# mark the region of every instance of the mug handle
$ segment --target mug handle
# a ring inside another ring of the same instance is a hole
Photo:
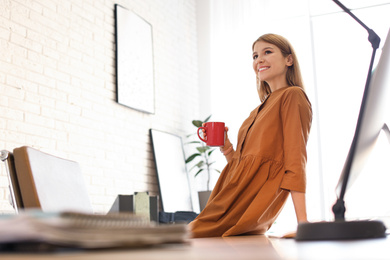
[[[204,127],[199,127],[197,131],[197,134],[200,139],[204,142],[206,143],[208,141],[204,139],[200,136],[199,131],[202,129],[207,129]]]

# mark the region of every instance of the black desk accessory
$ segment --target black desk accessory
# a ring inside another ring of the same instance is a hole
[[[380,38],[373,30],[369,28],[361,21],[347,8],[337,0],[332,0],[366,29],[369,35],[368,39],[371,44],[373,49],[369,68],[362,100],[355,134],[337,187],[338,195],[337,201],[332,208],[335,218],[334,222],[300,223],[298,226],[296,240],[333,240],[352,239],[375,238],[385,237],[386,228],[381,221],[364,220],[354,221],[345,221],[345,209],[344,196],[352,173],[351,169],[353,162],[357,160],[356,153],[360,151],[356,148],[363,149],[363,146],[358,147],[359,139],[362,127],[367,127],[367,118],[373,115],[366,115],[365,122],[363,122],[364,115],[367,111],[367,106],[369,94],[371,94],[370,101],[372,106],[374,97],[379,93],[370,93],[370,85],[375,55],[380,43]],[[377,131],[384,130],[389,139],[389,130],[387,125],[383,124],[382,128]],[[378,112],[379,105],[375,105],[373,112]],[[388,76],[382,76],[386,79],[379,79],[380,83],[386,80]],[[385,86],[379,86],[379,92],[384,90]],[[385,61],[383,68],[388,66]],[[389,42],[389,35],[387,40]]]

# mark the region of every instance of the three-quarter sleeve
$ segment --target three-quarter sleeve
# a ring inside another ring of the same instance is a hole
[[[312,120],[312,112],[311,105],[306,95],[303,90],[297,87],[293,87],[286,91],[284,99],[281,105],[281,116],[283,131],[283,143],[284,169],[285,173],[280,187],[283,189],[301,192],[306,192],[306,166],[307,156],[306,147]]]

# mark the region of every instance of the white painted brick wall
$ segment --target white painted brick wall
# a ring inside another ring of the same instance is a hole
[[[65,0],[1,0],[0,6],[0,149],[12,150],[16,147],[28,145],[49,153],[80,162],[94,210],[98,212],[105,212],[109,209],[117,194],[128,194],[137,191],[149,191],[153,195],[158,193],[149,129],[153,128],[177,134],[183,137],[194,129],[190,121],[198,117],[200,108],[198,85],[196,30],[196,0]],[[156,114],[145,114],[120,105],[115,102],[115,52],[114,3],[133,11],[151,23],[153,31]],[[0,169],[0,213],[13,212],[8,200],[8,184],[3,162]]]

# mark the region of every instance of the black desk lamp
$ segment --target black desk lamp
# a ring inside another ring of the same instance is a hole
[[[365,138],[362,134],[362,128],[364,135],[373,132],[363,128],[371,127],[375,127],[380,129],[374,129],[376,134],[372,139],[376,139],[382,129],[389,135],[388,126],[378,119],[377,114],[382,114],[381,107],[379,107],[389,100],[384,100],[386,95],[382,95],[390,86],[385,86],[384,81],[390,81],[385,70],[390,70],[389,63],[390,55],[380,57],[385,61],[377,66],[382,66],[381,71],[373,84],[370,85],[375,55],[380,43],[380,39],[378,35],[357,18],[353,13],[337,0],[332,0],[347,13],[351,16],[368,31],[368,39],[372,46],[373,50],[369,68],[355,133],[338,185],[338,198],[332,209],[335,217],[335,221],[331,222],[303,223],[298,225],[296,240],[333,240],[350,239],[373,238],[385,237],[386,226],[380,221],[371,221],[367,220],[359,221],[345,221],[345,214],[344,196],[351,176],[351,168],[354,162],[359,161],[360,150],[364,148],[360,139]],[[375,117],[375,124],[371,124],[373,119],[370,118]],[[388,35],[387,44],[390,39]],[[373,91],[370,87],[376,88]]]

